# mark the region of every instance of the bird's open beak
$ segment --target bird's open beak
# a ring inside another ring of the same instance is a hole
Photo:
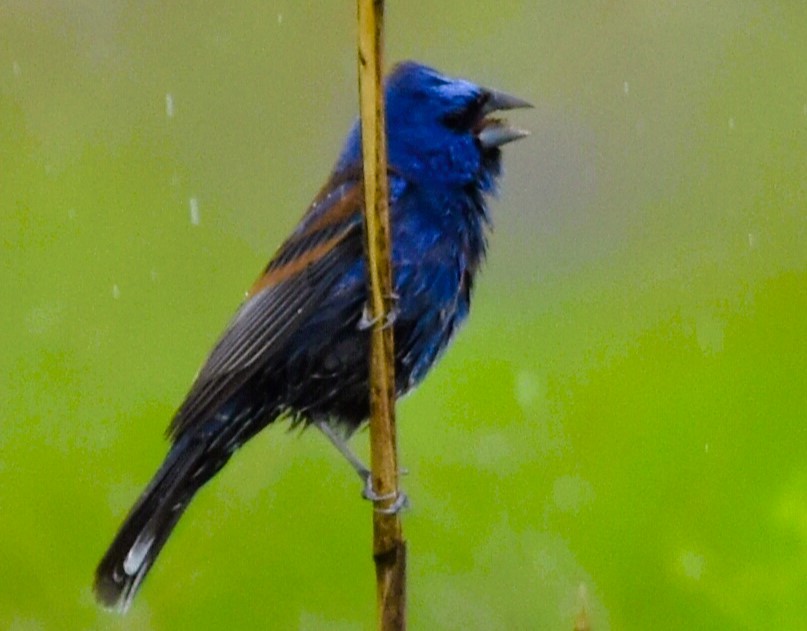
[[[488,90],[489,96],[482,109],[483,116],[477,128],[477,137],[483,148],[487,149],[499,147],[505,144],[528,136],[529,132],[519,128],[509,126],[506,120],[487,115],[499,111],[534,107],[529,102],[511,95],[493,90]]]

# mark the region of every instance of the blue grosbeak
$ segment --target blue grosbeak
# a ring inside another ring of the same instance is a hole
[[[340,441],[331,424],[348,436],[368,418],[368,356],[370,335],[362,315],[368,297],[362,234],[363,197],[360,129],[356,122],[331,175],[298,226],[265,269],[207,359],[168,430],[172,445],[163,463],[130,512],[96,571],[95,592],[103,604],[125,610],[192,497],[229,459],[238,447],[280,416],[321,427],[335,443]],[[397,296],[394,329],[397,397],[407,392],[422,380],[468,314],[473,281],[486,250],[486,232],[490,224],[485,195],[493,193],[500,170],[500,146],[527,134],[491,116],[491,112],[529,106],[523,100],[444,75],[412,61],[396,66],[385,86],[394,290]]]

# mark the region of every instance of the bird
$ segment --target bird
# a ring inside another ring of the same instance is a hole
[[[368,293],[363,245],[363,193],[360,121],[355,120],[330,175],[296,227],[260,275],[209,354],[167,430],[170,446],[163,462],[129,512],[95,571],[94,591],[100,604],[125,613],[192,497],[225,465],[239,447],[277,419],[290,419],[292,424],[319,427],[367,480],[367,472],[346,448],[346,440],[367,421],[369,410],[368,363],[370,339],[367,311]],[[531,107],[526,100],[455,77],[414,61],[397,63],[384,82],[394,304],[392,325],[395,351],[395,395],[399,398],[421,382],[467,318],[476,275],[484,259],[492,223],[487,201],[495,194],[501,171],[501,147],[529,134],[494,114],[500,111]]]

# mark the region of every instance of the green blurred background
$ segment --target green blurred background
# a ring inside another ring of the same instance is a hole
[[[596,629],[803,629],[807,618],[807,50],[807,5],[801,1],[604,1],[388,3],[388,60],[411,58],[530,99],[537,107],[511,116],[534,135],[506,149],[506,178],[493,210],[497,226],[470,323],[427,383],[399,406],[402,459],[413,507],[404,520],[410,551],[409,615],[412,629],[571,629],[582,606]],[[164,454],[163,431],[205,355],[247,288],[322,184],[356,111],[354,3],[273,1],[232,3],[44,2],[0,1],[0,629],[373,629],[374,597],[369,504],[361,501],[355,476],[320,436],[274,427],[249,444],[195,500],[126,618],[101,611],[91,596],[92,571],[115,529]],[[353,441],[366,458],[365,432]]]

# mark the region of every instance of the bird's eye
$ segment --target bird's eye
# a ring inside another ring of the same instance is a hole
[[[447,114],[443,117],[443,123],[449,128],[458,132],[466,132],[472,129],[479,121],[482,115],[482,111],[484,104],[488,98],[487,93],[481,93],[469,102],[465,103],[459,108]]]

